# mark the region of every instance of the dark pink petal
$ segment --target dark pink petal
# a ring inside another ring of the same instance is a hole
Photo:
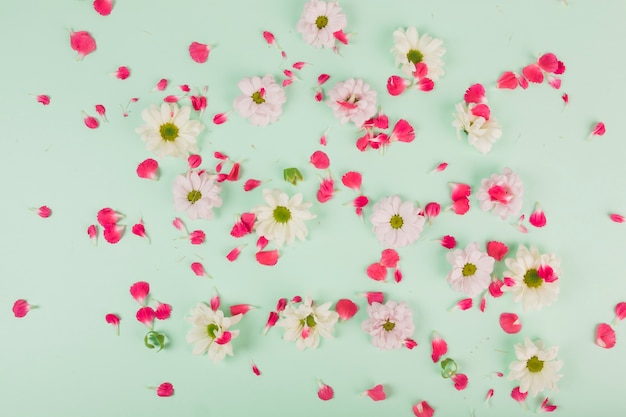
[[[321,102],[323,99],[324,98],[323,93],[321,90],[318,90],[315,95],[314,98],[317,102]]]
[[[304,62],[300,61],[293,63],[292,67],[297,70],[302,70],[302,68],[307,64]]]
[[[504,285],[508,287],[512,287],[515,286],[515,280],[509,277],[503,277]]]
[[[336,303],[335,310],[339,315],[339,318],[344,321],[349,319],[353,317],[357,313],[358,309],[357,305],[349,299],[341,299]]]
[[[353,200],[353,205],[357,210],[358,214],[358,210],[368,205],[369,201],[368,197],[362,195],[357,197]]]
[[[234,262],[237,259],[241,252],[241,249],[244,247],[242,246],[234,248],[226,255],[226,257],[230,262]]]
[[[155,318],[156,314],[152,308],[148,306],[145,306],[138,309],[136,313],[136,319],[147,327],[152,328],[152,324]]]
[[[425,92],[432,91],[434,88],[434,81],[429,78],[421,78],[417,84],[417,86],[420,90]]]
[[[154,90],[159,91],[163,91],[167,88],[168,84],[168,80],[164,78],[160,80],[155,87]]]
[[[225,123],[228,119],[228,113],[218,113],[214,115],[213,119],[213,123],[217,125],[219,125]]]
[[[319,383],[319,387],[318,392],[317,394],[320,399],[324,401],[327,401],[333,398],[334,394],[334,393],[333,389],[329,386],[320,382]]]
[[[411,350],[418,346],[418,343],[414,340],[410,338],[406,338],[403,342],[404,346],[410,350]]]
[[[471,193],[471,188],[469,185],[461,183],[451,183],[450,185],[452,189],[451,196],[452,201],[457,201],[469,197]]]
[[[186,227],[183,222],[180,218],[176,217],[173,221],[172,224],[176,229],[181,231],[184,230],[186,231]]]
[[[558,276],[554,274],[554,272],[553,268],[549,265],[545,265],[541,264],[537,270],[537,272],[538,276],[548,283],[554,282],[558,280]]]
[[[287,298],[282,298],[280,299],[279,299],[276,306],[276,310],[277,312],[281,312],[285,310],[288,301]]]
[[[262,184],[262,182],[258,180],[254,179],[249,179],[245,181],[243,188],[246,192],[250,191],[256,188]]]
[[[505,257],[508,252],[508,247],[504,243],[497,241],[489,241],[487,244],[487,254],[493,258],[497,261],[501,261]]]
[[[192,105],[192,107],[195,111],[200,112],[200,116],[202,115],[207,106],[207,100],[206,96],[202,95],[198,95],[198,96],[193,95],[189,97]]]
[[[320,203],[324,203],[332,199],[335,191],[334,186],[334,180],[331,178],[324,178],[321,182],[316,195],[317,199]]]
[[[494,391],[493,389],[489,389],[486,395],[486,399],[485,402],[488,408],[489,404],[489,400],[493,397],[494,393]]]
[[[190,89],[189,85],[185,84],[183,84],[178,86],[181,90],[181,91],[186,93],[190,92],[191,89]]]
[[[132,226],[131,230],[133,234],[140,237],[145,238],[149,240],[144,227],[143,221],[140,220],[140,222]]]
[[[539,203],[536,203],[534,212],[530,215],[529,220],[530,224],[538,228],[544,227],[546,225],[547,221],[545,214],[541,207]]]
[[[190,233],[189,237],[191,244],[196,245],[197,245],[201,244],[205,242],[206,234],[201,230],[195,230]]]
[[[511,334],[515,334],[520,332],[522,327],[517,314],[511,313],[502,313],[499,320],[500,326],[506,333]]]
[[[268,45],[274,45],[276,41],[275,42],[275,37],[272,33],[268,31],[264,31],[263,34],[263,36]]]
[[[529,82],[534,83],[542,83],[544,79],[543,73],[539,65],[535,64],[531,64],[523,68],[522,74]]]
[[[102,209],[98,211],[97,216],[97,220],[100,225],[104,226],[107,224],[114,224],[124,217],[123,215],[108,207]]]
[[[233,305],[229,308],[231,316],[235,316],[240,314],[244,315],[252,309],[254,308],[252,305],[248,304],[236,304],[238,305]]]
[[[262,265],[268,266],[272,266],[276,265],[278,260],[279,256],[278,250],[273,250],[269,251],[262,251],[256,253],[256,261]]]
[[[228,331],[224,331],[222,335],[219,338],[215,339],[215,343],[219,345],[223,345],[227,344],[231,341],[232,337],[232,333]]]
[[[255,213],[243,213],[240,218],[240,220],[236,222],[232,228],[230,233],[232,237],[238,238],[242,237],[248,234],[252,233],[253,228],[256,217]]]
[[[226,180],[233,182],[239,180],[240,170],[241,167],[239,162],[235,162],[232,166],[226,178]]]
[[[424,211],[425,214],[427,219],[431,220],[435,218],[440,214],[441,208],[440,204],[435,202],[430,202],[425,206]]]
[[[625,221],[625,217],[622,215],[613,213],[609,215],[609,216],[612,221],[618,223],[624,223]]]
[[[345,45],[349,44],[348,43],[348,36],[342,31],[344,30],[338,30],[340,31],[333,32],[333,36],[340,42]]]
[[[155,315],[156,319],[160,320],[164,320],[168,319],[171,315],[172,309],[171,305],[170,305],[166,303],[159,303],[155,311]]]
[[[596,344],[601,347],[607,349],[613,348],[616,343],[616,337],[614,329],[610,325],[605,323],[602,323],[597,326],[596,333]]]
[[[192,270],[196,276],[205,276],[210,278],[210,277],[206,272],[204,266],[199,262],[194,262],[190,265]]]
[[[270,328],[275,326],[277,321],[278,321],[279,317],[278,313],[274,311],[273,311],[269,314],[263,334],[266,334]]]
[[[105,122],[106,120],[106,108],[102,104],[98,104],[94,106],[96,111]]]
[[[189,47],[189,53],[192,60],[198,63],[205,63],[209,56],[210,50],[210,46],[206,44],[196,42],[192,42]]]
[[[537,63],[540,68],[545,72],[554,73],[558,68],[558,60],[556,56],[552,53],[546,53],[539,58]]]
[[[497,81],[497,88],[502,89],[516,89],[518,85],[518,80],[516,74],[510,71],[507,71],[502,74]]]
[[[407,121],[401,118],[395,125],[392,132],[391,136],[390,141],[396,140],[407,143],[412,142],[415,138],[415,134],[413,126]]]
[[[488,105],[484,104],[479,104],[477,105],[471,109],[471,113],[475,116],[478,117],[482,117],[486,120],[489,120],[490,116],[490,109]]]
[[[331,75],[325,74],[321,74],[318,76],[317,83],[318,81],[318,86],[320,86],[327,82],[329,80],[330,76]]]
[[[359,295],[366,297],[367,300],[369,305],[370,305],[375,302],[382,304],[384,301],[384,294],[381,292],[367,292]]]
[[[70,33],[70,45],[72,49],[78,53],[77,57],[79,60],[96,50],[96,44],[95,39],[91,36],[89,32],[85,31],[80,31],[76,32],[72,31]]]
[[[91,129],[95,129],[99,127],[99,121],[95,117],[91,116],[85,114],[84,119],[84,123],[87,127]]]
[[[465,374],[459,373],[455,373],[451,378],[454,383],[454,387],[459,391],[463,390],[467,387],[468,383],[468,378]]]
[[[160,384],[158,388],[156,390],[157,395],[160,397],[169,397],[173,395],[174,393],[174,388],[172,384],[168,382],[163,382],[165,383]]]
[[[433,337],[431,342],[432,352],[431,356],[433,363],[437,363],[442,356],[446,354],[448,349],[447,342],[442,338],[437,334],[439,333],[434,332]]]
[[[16,318],[22,318],[26,316],[31,309],[32,307],[26,300],[22,299],[19,299],[14,302],[12,309],[13,313]]]
[[[286,79],[282,81],[282,87],[286,87],[294,82],[293,81],[292,79]]]
[[[40,206],[37,210],[37,214],[42,218],[46,218],[50,217],[52,213],[51,209],[47,206],[43,205],[45,206]]]
[[[598,122],[592,131],[589,137],[590,138],[593,136],[603,136],[606,132],[605,124],[602,122]]]
[[[511,392],[511,397],[516,401],[520,403],[525,403],[526,398],[528,394],[527,392],[522,392],[520,391],[520,387],[519,386],[514,388]]]
[[[396,283],[400,283],[402,281],[403,277],[403,275],[400,269],[398,268],[397,267],[394,271],[394,280]]]
[[[384,281],[386,278],[387,273],[387,269],[383,264],[379,263],[374,263],[367,267],[367,276],[376,281]]]
[[[111,14],[113,6],[113,1],[111,0],[94,0],[93,2],[93,6],[96,12],[103,16],[106,16]]]
[[[412,409],[416,417],[433,417],[434,413],[434,409],[425,401],[421,401],[420,403],[414,405]]]
[[[566,69],[566,67],[562,61],[558,61],[557,63],[558,65],[557,69],[554,72],[554,74],[559,75],[564,73]]]
[[[256,376],[260,376],[261,374],[261,373],[259,369],[255,363],[251,361],[251,368],[253,372]]]
[[[465,102],[469,104],[472,103],[482,103],[486,98],[485,94],[485,90],[482,84],[477,83],[469,87],[466,91],[464,97]]]
[[[45,106],[49,105],[50,103],[50,96],[46,95],[37,95],[36,98],[37,98],[37,102]]]
[[[486,292],[481,299],[479,306],[479,310],[482,312],[484,312],[486,307]]]
[[[139,304],[144,305],[146,304],[145,301],[150,291],[150,286],[148,282],[143,281],[139,281],[131,285],[130,290],[131,295]]]
[[[470,207],[470,203],[468,198],[463,198],[453,202],[452,208],[456,215],[463,215],[467,213],[469,211]]]
[[[449,235],[445,235],[440,241],[440,243],[444,248],[448,249],[452,249],[457,246],[456,245],[456,240],[453,236]]]
[[[89,226],[87,230],[87,233],[89,237],[95,245],[97,242],[97,227],[93,224]]]
[[[149,158],[141,162],[137,167],[136,172],[138,177],[146,179],[154,180],[158,180],[159,176],[159,166],[157,161],[151,158]]]
[[[316,151],[311,155],[310,160],[310,162],[315,168],[320,169],[326,169],[330,166],[330,161],[328,156],[325,152],[321,151]]]
[[[492,297],[497,298],[503,295],[503,290],[502,292],[501,288],[504,284],[504,282],[500,280],[499,280],[494,277],[488,288],[488,290]]]
[[[374,401],[381,401],[386,399],[386,393],[385,393],[383,385],[379,384],[370,389],[366,390],[364,394],[368,396]]]
[[[104,238],[108,243],[113,244],[118,243],[123,235],[125,228],[125,226],[110,223],[103,226],[103,232]]]
[[[123,80],[127,79],[130,75],[130,70],[128,67],[124,66],[120,66],[117,70],[115,74],[115,75],[118,79]]]
[[[110,313],[105,315],[105,321],[109,324],[110,324],[114,326],[116,330],[116,334],[119,335],[119,331],[120,317],[116,314],[115,314]]]
[[[565,93],[562,95],[562,99],[563,101],[565,106],[567,106],[569,103],[569,97],[567,93]]]
[[[396,268],[397,265],[400,259],[400,258],[397,252],[393,249],[386,249],[382,251],[381,256],[380,264],[381,264],[387,268]]]
[[[195,154],[191,154],[187,159],[188,165],[191,170],[200,166],[202,162],[202,157],[199,155]]]
[[[448,166],[448,163],[444,162],[442,162],[432,171],[431,172],[431,173],[440,172],[444,171]]]
[[[620,320],[618,321],[624,320],[625,317],[626,319],[626,302],[619,302],[615,307],[616,320]]]
[[[218,310],[220,306],[221,302],[221,299],[219,295],[216,290],[214,290],[215,294],[211,297],[210,302],[210,307],[214,312]]]
[[[409,83],[406,79],[395,75],[388,78],[387,85],[387,90],[389,94],[393,96],[397,96],[403,93],[406,89]]]
[[[540,411],[545,412],[554,412],[557,408],[557,406],[556,405],[552,405],[547,402],[549,402],[549,398],[546,397],[542,403],[540,407]]]
[[[456,303],[455,307],[454,308],[464,311],[469,309],[473,306],[473,302],[472,298],[465,298]]]
[[[261,251],[268,245],[269,241],[268,239],[263,236],[260,236],[257,240],[256,244],[257,250],[257,251]]]
[[[343,185],[357,192],[361,192],[360,191],[362,180],[362,175],[358,172],[351,171],[346,173],[342,176],[342,181]]]

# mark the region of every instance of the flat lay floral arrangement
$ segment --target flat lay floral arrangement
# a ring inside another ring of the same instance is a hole
[[[515,119],[515,101],[526,94],[543,94],[532,105],[544,112],[567,114],[570,105],[569,56],[554,49],[548,38],[534,57],[529,46],[513,48],[514,62],[492,57],[479,76],[463,76],[453,39],[447,39],[424,17],[399,16],[385,20],[385,38],[376,44],[376,77],[349,53],[365,36],[354,29],[364,10],[357,2],[300,1],[277,16],[289,16],[290,22],[256,21],[256,37],[242,40],[265,61],[249,60],[233,74],[197,85],[185,82],[186,72],[133,68],[143,52],[127,54],[128,63],[103,62],[87,67],[109,43],[106,29],[98,33],[76,21],[63,46],[77,55],[73,66],[97,79],[106,73],[121,102],[94,102],[91,108],[79,108],[96,97],[81,97],[73,120],[85,138],[115,126],[136,162],[101,162],[123,173],[124,182],[153,201],[114,199],[79,215],[66,233],[106,271],[119,256],[119,265],[133,261],[132,274],[116,267],[109,285],[114,296],[98,296],[98,316],[88,319],[107,344],[123,343],[124,349],[100,353],[108,358],[149,355],[153,365],[164,355],[170,362],[135,388],[162,398],[185,396],[185,375],[175,364],[196,356],[192,366],[209,376],[219,371],[223,391],[241,385],[254,390],[248,378],[266,379],[266,401],[279,406],[281,390],[304,392],[303,408],[320,406],[330,414],[344,411],[341,397],[376,402],[376,413],[425,417],[464,410],[474,416],[497,412],[553,412],[577,409],[560,390],[583,363],[567,363],[580,343],[608,364],[607,351],[615,348],[619,322],[626,317],[626,302],[605,300],[589,313],[597,326],[579,330],[579,338],[565,346],[547,319],[579,302],[566,298],[577,277],[573,253],[560,240],[543,235],[560,216],[542,181],[551,168],[517,158],[525,130]],[[172,58],[213,77],[212,63],[222,61],[225,69],[238,53],[224,46],[231,32],[195,32]],[[575,144],[589,147],[611,138],[603,117],[589,105]],[[34,299],[25,286],[12,303],[13,316],[23,321],[46,315],[56,299]],[[123,1],[99,0],[72,5],[102,28],[125,9]],[[32,221],[54,222],[64,211],[51,201],[41,201],[33,189]],[[343,376],[341,383],[332,381],[338,369],[351,373],[348,357],[337,356],[332,345],[350,342],[349,352],[359,357],[359,377]],[[41,90],[29,98],[38,111],[53,109],[57,101],[72,107],[71,99]],[[271,374],[297,364],[297,373],[315,383],[301,384],[286,377],[274,390]],[[608,207],[593,215],[618,228],[626,209]],[[291,365],[271,351],[277,341],[290,345],[288,355],[302,355]],[[431,147],[422,134],[431,124],[447,134]],[[408,388],[405,374],[412,374],[430,389]],[[397,380],[382,372],[388,360],[396,360]],[[106,175],[98,156],[93,155],[93,176]],[[141,240],[142,264],[127,256]],[[457,99],[426,102],[443,90]],[[427,104],[437,118],[421,117],[419,107]],[[228,407],[212,398],[213,409],[227,416]],[[123,83],[140,78],[142,89],[127,89]],[[577,6],[554,0],[563,13]],[[445,91],[448,77],[463,87]],[[118,392],[113,385],[106,394],[114,399]],[[473,365],[474,357],[481,348],[480,365]],[[289,130],[276,130],[284,122],[290,123]],[[471,338],[472,329],[486,337]]]

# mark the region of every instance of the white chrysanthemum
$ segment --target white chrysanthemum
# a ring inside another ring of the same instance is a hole
[[[475,297],[482,291],[488,288],[491,281],[491,274],[494,268],[495,259],[481,251],[477,242],[474,242],[467,245],[464,250],[458,249],[448,252],[446,256],[449,263],[452,264],[452,270],[447,277],[447,281],[455,291],[463,292],[469,297]]]
[[[531,246],[530,250],[523,245],[520,245],[517,251],[516,258],[509,258],[505,259],[505,264],[509,270],[504,272],[504,276],[512,278],[515,283],[513,286],[503,286],[501,290],[512,292],[514,302],[522,302],[523,310],[539,310],[544,306],[548,306],[557,300],[560,289],[558,278],[560,274],[560,259],[553,253],[541,254],[535,246]]]
[[[376,101],[377,95],[375,91],[370,89],[369,84],[364,83],[363,79],[355,79],[351,78],[343,82],[338,82],[328,93],[329,98],[327,103],[333,110],[336,117],[344,124],[349,121],[353,123],[358,127],[362,127],[363,123],[376,113]]]
[[[241,314],[226,318],[221,310],[214,311],[204,303],[198,303],[191,311],[191,317],[186,318],[193,326],[186,336],[187,343],[194,344],[193,354],[198,355],[203,355],[206,351],[214,363],[223,360],[226,355],[233,356],[233,350],[231,341],[238,336],[240,330],[228,330],[241,320]]]
[[[346,17],[342,12],[337,2],[327,2],[314,0],[305,3],[301,17],[296,26],[297,32],[301,34],[303,39],[306,43],[318,47],[333,48],[335,44],[335,40],[334,33],[344,29],[347,23]]]
[[[282,106],[286,101],[286,97],[283,88],[275,82],[274,78],[270,75],[267,75],[262,78],[255,76],[251,78],[244,78],[237,84],[242,94],[235,99],[233,105],[236,111],[244,118],[248,118],[251,124],[259,126],[265,126],[277,120],[282,113]]]
[[[505,219],[510,216],[518,214],[522,206],[522,197],[524,188],[520,177],[509,168],[504,168],[501,174],[493,174],[490,178],[482,179],[480,187],[476,195],[482,210],[489,211],[503,219]]]
[[[484,155],[491,150],[492,146],[502,135],[501,127],[497,120],[491,115],[488,120],[481,116],[477,116],[472,113],[472,109],[478,104],[474,103],[468,103],[461,102],[456,105],[456,111],[452,125],[456,128],[458,138],[460,139],[460,132],[462,131],[467,134],[468,142]]]
[[[268,206],[257,206],[251,210],[256,216],[256,221],[255,230],[259,236],[263,236],[270,241],[273,241],[277,246],[281,246],[285,243],[289,244],[294,242],[296,237],[303,241],[308,233],[308,231],[303,221],[313,219],[315,216],[308,210],[312,204],[302,202],[303,197],[301,193],[296,194],[290,199],[287,194],[278,189],[263,189],[263,197]]]
[[[373,345],[381,349],[386,350],[396,349],[403,346],[405,339],[409,338],[413,335],[414,327],[411,310],[405,302],[396,303],[395,301],[389,301],[383,305],[375,301],[367,307],[369,318],[362,323],[362,330],[368,333],[371,337],[371,341]]]
[[[529,338],[525,338],[524,344],[515,344],[515,352],[518,360],[511,363],[509,367],[510,371],[509,380],[520,380],[520,392],[524,393],[529,392],[533,396],[535,396],[547,388],[553,391],[558,391],[556,382],[563,376],[558,373],[564,363],[554,360],[558,353],[558,347],[544,348],[542,340],[534,344]]]
[[[434,81],[444,74],[442,57],[446,51],[442,46],[443,41],[424,34],[420,37],[415,27],[409,27],[406,31],[402,29],[396,30],[393,34],[394,42],[394,46],[391,50],[395,57],[396,65],[400,65],[403,72],[407,75],[412,76],[415,69],[415,64],[422,62],[427,66],[428,70],[427,77]]]
[[[174,202],[174,209],[178,212],[185,211],[190,219],[194,220],[200,218],[208,220],[213,219],[213,207],[221,207],[222,203],[222,199],[219,195],[221,188],[215,181],[215,176],[202,171],[190,171],[185,175],[177,175],[173,188]]]
[[[199,152],[196,143],[196,139],[200,132],[204,129],[204,125],[198,121],[189,119],[191,112],[191,108],[187,106],[180,107],[175,103],[162,103],[160,109],[155,105],[142,111],[142,117],[146,124],[140,127],[135,130],[146,144],[148,150],[154,152],[157,157],[171,156],[176,157],[187,157],[189,153]]]
[[[373,230],[381,244],[387,247],[396,248],[408,245],[418,239],[423,229],[425,222],[425,217],[419,214],[420,211],[410,202],[402,202],[399,196],[392,196],[381,199],[373,208],[373,213],[370,219],[373,225]]]
[[[326,338],[332,338],[333,328],[340,316],[334,311],[329,310],[331,301],[320,305],[314,305],[313,300],[307,296],[304,301],[296,307],[291,303],[287,305],[276,325],[284,328],[284,339],[288,341],[296,341],[296,345],[299,350],[303,350],[307,348],[316,349],[320,341],[320,336]]]

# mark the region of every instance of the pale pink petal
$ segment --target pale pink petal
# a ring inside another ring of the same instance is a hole
[[[442,338],[437,334],[439,333],[434,332],[433,337],[431,342],[432,352],[431,356],[433,363],[437,363],[442,356],[446,354],[448,349],[447,342]]]
[[[334,394],[333,388],[329,386],[320,382],[318,383],[319,387],[317,395],[321,400],[326,401],[330,400],[333,398]]]
[[[178,230],[183,231],[183,229],[186,233],[186,227],[183,222],[180,218],[176,217],[173,221],[172,223],[174,227]]]
[[[504,243],[497,241],[489,241],[487,244],[487,254],[493,258],[497,261],[501,261],[505,257],[508,252],[508,247]]]
[[[192,42],[189,47],[189,53],[192,60],[198,63],[205,63],[209,56],[210,50],[210,46],[206,44],[196,42]]]
[[[113,0],[94,0],[93,3],[94,10],[101,15],[104,16],[110,15],[112,11],[113,5]]]
[[[386,278],[387,273],[387,269],[383,264],[379,263],[374,263],[369,266],[368,267],[366,272],[367,272],[368,277],[376,281],[384,281]]]
[[[349,299],[341,299],[336,303],[335,310],[339,315],[339,318],[344,321],[351,318],[357,313],[358,309],[357,305]]]
[[[522,327],[521,323],[520,323],[518,315],[514,313],[501,313],[499,320],[500,326],[506,333],[511,334],[515,334],[520,332]]]
[[[173,395],[174,393],[174,388],[172,384],[168,382],[163,382],[165,383],[160,384],[158,388],[156,390],[157,395],[160,397],[169,397]]]
[[[31,309],[32,307],[26,300],[22,299],[19,299],[14,302],[12,309],[13,313],[16,318],[22,318],[26,316]]]
[[[454,309],[458,309],[462,311],[464,311],[469,309],[473,306],[473,302],[472,298],[466,298],[457,302],[453,308]]]
[[[451,378],[454,383],[454,387],[459,391],[465,390],[468,384],[468,379],[467,375],[461,373],[457,373],[451,376]]]
[[[257,262],[261,264],[261,265],[272,266],[276,265],[278,260],[279,256],[278,250],[273,250],[269,251],[262,251],[256,253],[256,258]]]
[[[433,417],[435,411],[434,410],[426,401],[422,401],[419,403],[414,405],[412,409],[416,417]]]
[[[96,44],[95,39],[91,36],[89,32],[85,31],[80,31],[76,32],[72,31],[70,33],[70,45],[72,49],[78,53],[77,59],[81,59],[96,50]]]
[[[493,397],[494,393],[494,391],[493,389],[489,389],[486,395],[485,403],[488,408],[489,406],[489,400]]]
[[[368,396],[374,401],[381,401],[386,399],[386,393],[385,393],[383,385],[379,384],[370,389],[366,390],[364,394]]]
[[[210,307],[214,312],[218,310],[220,306],[221,302],[221,299],[219,295],[216,290],[214,290],[215,294],[211,297],[210,302]]]
[[[614,329],[610,325],[605,323],[602,323],[597,326],[596,333],[596,344],[601,347],[607,349],[613,348],[616,343],[616,337]]]

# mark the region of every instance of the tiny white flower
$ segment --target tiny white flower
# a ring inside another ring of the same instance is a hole
[[[329,98],[327,103],[333,110],[335,116],[344,124],[349,121],[355,124],[357,127],[361,127],[365,121],[372,117],[376,112],[376,101],[377,95],[375,91],[370,89],[370,86],[361,79],[355,79],[351,78],[343,82],[338,82],[328,93]]]
[[[146,144],[148,150],[154,152],[157,157],[171,156],[176,157],[187,157],[189,153],[199,152],[196,143],[196,138],[204,128],[203,124],[195,120],[190,120],[191,108],[188,106],[179,107],[177,103],[162,103],[160,109],[155,105],[142,111],[142,117],[146,125],[139,127],[135,130]]]
[[[301,34],[303,39],[306,43],[319,48],[323,47],[332,49],[335,45],[335,40],[334,33],[344,29],[347,23],[346,17],[342,12],[337,2],[327,2],[314,0],[305,3],[301,17],[296,26],[297,32]]]
[[[208,220],[213,219],[213,207],[221,207],[222,203],[222,199],[219,195],[221,188],[215,181],[215,176],[202,171],[190,171],[185,175],[178,175],[175,180],[173,188],[174,202],[174,209],[178,212],[185,211],[190,219],[194,220],[200,218]]]
[[[477,116],[472,113],[472,109],[478,104],[474,103],[468,103],[461,102],[456,105],[456,111],[452,125],[456,128],[458,138],[460,139],[460,132],[462,131],[467,134],[468,142],[484,155],[491,150],[492,146],[502,135],[501,127],[497,120],[491,115],[488,120],[481,116]]]
[[[273,122],[277,121],[282,112],[282,106],[286,101],[286,97],[283,88],[275,82],[274,78],[270,75],[267,75],[262,78],[255,76],[251,78],[244,78],[237,84],[242,94],[235,99],[233,105],[236,111],[243,117],[249,119],[251,124],[259,126],[265,126]]]
[[[405,302],[396,303],[395,301],[389,301],[383,305],[375,301],[367,307],[369,318],[362,323],[362,330],[368,333],[371,337],[371,341],[374,346],[384,350],[398,349],[403,346],[405,339],[409,338],[413,335],[414,327],[411,310]]]
[[[518,360],[511,363],[509,367],[510,371],[509,380],[516,380],[520,381],[520,392],[524,393],[529,392],[533,396],[535,396],[547,388],[553,391],[558,391],[556,382],[563,376],[558,373],[563,364],[561,361],[554,360],[558,353],[558,347],[544,348],[543,341],[538,341],[534,344],[529,338],[525,338],[524,344],[515,344],[515,351]]]
[[[514,286],[503,286],[502,290],[512,292],[514,302],[522,302],[523,310],[539,310],[543,307],[551,304],[557,300],[560,289],[558,278],[560,274],[560,259],[553,253],[541,254],[535,246],[528,248],[521,244],[517,251],[516,258],[505,258],[505,264],[509,270],[504,272],[504,276],[514,279]]]
[[[268,206],[257,206],[251,210],[256,216],[255,230],[259,236],[263,236],[270,241],[272,241],[279,247],[285,243],[289,244],[294,242],[296,237],[303,241],[308,233],[308,231],[303,221],[312,219],[316,217],[307,210],[311,207],[312,203],[302,203],[303,197],[301,193],[299,193],[290,198],[279,189],[263,189],[263,197]]]
[[[475,297],[483,291],[488,288],[491,281],[491,274],[494,268],[495,259],[481,251],[477,242],[474,242],[467,245],[464,250],[458,249],[448,252],[446,256],[449,263],[452,264],[452,270],[447,277],[447,281],[455,291],[463,292],[469,297]]]
[[[415,27],[409,27],[406,31],[400,28],[393,33],[394,42],[394,46],[391,50],[395,57],[396,65],[400,65],[403,72],[407,75],[412,76],[415,69],[415,64],[422,62],[426,65],[428,70],[427,77],[434,81],[444,74],[442,57],[446,51],[442,46],[443,41],[424,34],[420,37]]]
[[[518,214],[522,206],[522,197],[524,189],[523,184],[520,177],[509,168],[504,168],[501,174],[494,174],[489,178],[483,179],[476,196],[483,211],[490,211],[504,220],[510,216]]]
[[[396,248],[409,245],[419,238],[425,223],[425,217],[419,214],[419,210],[410,202],[402,202],[399,196],[392,196],[381,199],[373,208],[373,213],[370,219],[373,225],[373,229],[379,242],[386,247]]]
[[[224,359],[226,355],[233,356],[233,350],[231,341],[239,335],[239,330],[228,330],[241,320],[241,314],[226,318],[221,310],[214,311],[204,303],[198,303],[191,311],[191,317],[186,318],[193,326],[186,336],[187,343],[194,344],[193,355],[201,355],[208,352],[208,356],[216,363]]]
[[[307,296],[303,302],[296,307],[291,303],[288,304],[281,314],[281,318],[276,325],[284,328],[284,339],[291,342],[296,340],[296,345],[299,350],[303,350],[307,348],[316,349],[320,342],[320,336],[326,338],[332,338],[333,328],[339,317],[338,313],[330,310],[331,301],[320,305],[315,305],[310,297]]]

